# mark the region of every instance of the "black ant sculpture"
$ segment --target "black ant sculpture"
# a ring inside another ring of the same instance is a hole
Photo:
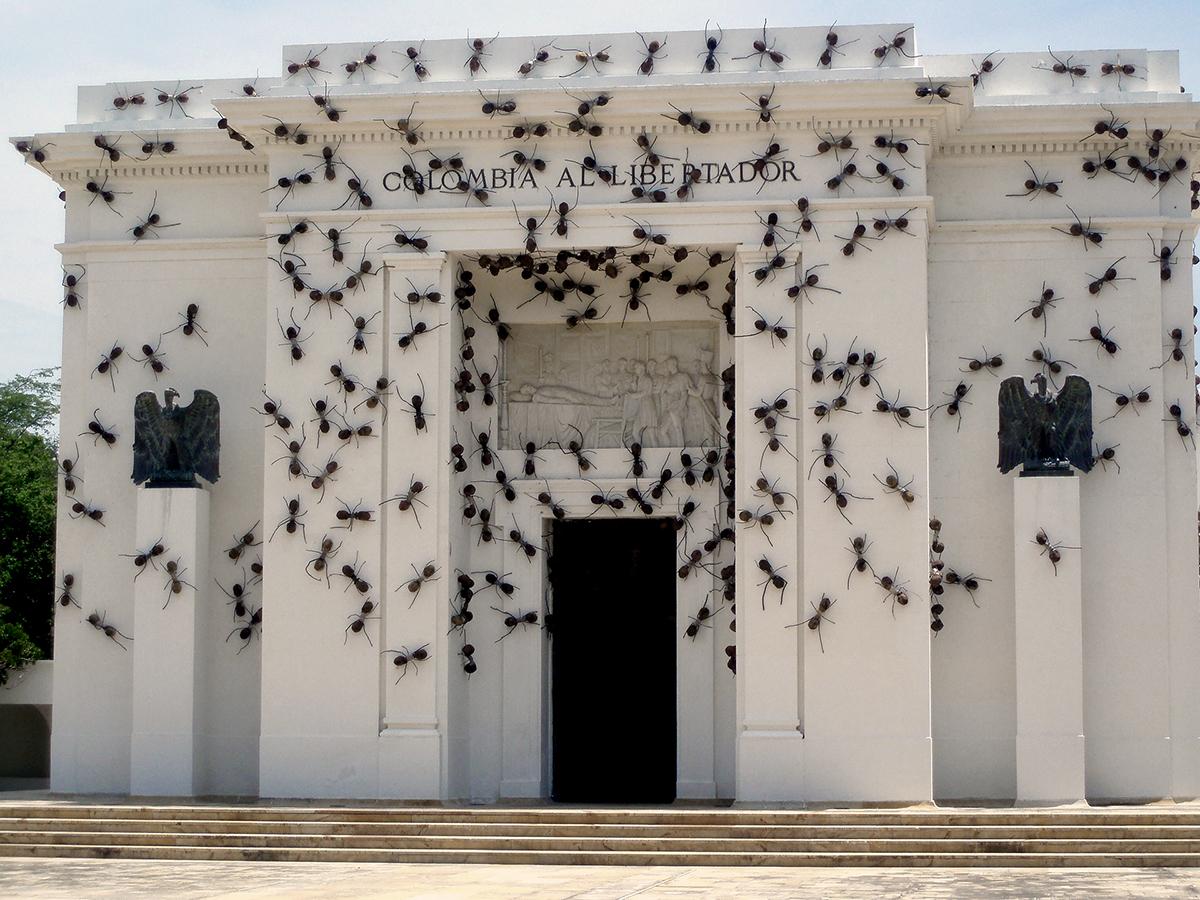
[[[1175,423],[1175,431],[1180,437],[1185,446],[1190,442],[1194,451],[1196,444],[1192,427],[1183,420],[1182,404],[1178,401],[1168,406],[1169,418],[1163,420]]]
[[[763,588],[761,599],[762,608],[765,612],[765,598],[768,589],[773,587],[780,592],[779,601],[782,605],[784,598],[784,594],[789,581],[780,573],[788,566],[784,565],[776,567],[765,556],[758,559],[757,566],[760,571],[766,575],[765,580],[757,585]]]
[[[967,383],[960,381],[951,392],[943,392],[943,396],[948,398],[947,402],[938,406],[947,409],[947,414],[956,418],[956,433],[961,430],[962,414],[962,405],[970,405],[971,401],[965,399],[971,388]]]
[[[1185,358],[1184,348],[1186,345],[1184,341],[1184,333],[1183,329],[1177,327],[1172,329],[1168,333],[1168,338],[1170,339],[1169,352],[1167,356],[1161,364],[1151,368],[1156,369],[1160,369],[1166,366],[1170,361],[1183,362]]]
[[[181,82],[177,82],[174,89],[166,89],[154,88],[157,101],[156,106],[167,105],[169,109],[168,118],[173,117],[174,112],[177,108],[185,118],[193,118],[187,111],[186,105],[190,100],[190,91],[201,90],[204,85],[192,85],[184,89],[180,89]]]
[[[255,541],[254,531],[261,522],[256,522],[245,531],[240,534],[235,536],[235,544],[225,551],[229,559],[234,562],[238,562],[247,550],[261,545],[262,541]]]
[[[131,192],[109,190],[107,186],[109,176],[106,172],[102,181],[98,184],[93,180],[87,182],[85,188],[92,196],[88,203],[89,208],[97,198],[102,200],[107,208],[119,216],[124,217],[114,206],[116,196],[130,193]]]
[[[1092,180],[1102,171],[1110,173],[1126,181],[1130,180],[1118,171],[1118,162],[1129,157],[1117,155],[1127,146],[1123,145],[1103,153],[1097,150],[1094,158],[1090,157],[1085,158],[1080,170],[1087,175],[1088,180]]]
[[[1101,448],[1097,444],[1092,459],[1093,467],[1098,464],[1102,466],[1106,472],[1109,461],[1116,466],[1118,475],[1122,469],[1116,459],[1116,451],[1120,443]]]
[[[1129,135],[1128,122],[1119,120],[1113,111],[1102,105],[1101,107],[1110,117],[1106,120],[1098,120],[1090,133],[1081,138],[1078,142],[1090,140],[1107,134],[1119,140],[1126,140]]]
[[[923,146],[928,146],[914,138],[897,138],[893,130],[887,135],[877,135],[873,141],[873,146],[878,149],[886,150],[889,157],[894,150],[909,166],[915,169],[920,169],[907,155],[912,145]]]
[[[117,628],[106,621],[106,613],[94,612],[87,617],[87,621],[92,627],[101,632],[123,650],[128,650],[117,638],[119,637],[132,642],[132,637],[123,633]]]
[[[297,61],[287,60],[286,69],[289,78],[301,72],[305,72],[313,80],[312,72],[319,71],[327,74],[326,70],[322,69],[320,57],[328,48],[324,47],[316,51],[308,50],[303,58]]]
[[[1030,172],[1030,177],[1024,181],[1024,193],[1007,194],[1004,196],[1020,198],[1028,196],[1031,201],[1044,192],[1052,196],[1059,196],[1059,190],[1062,180],[1051,180],[1048,174],[1039,176],[1031,164],[1026,159],[1025,164]]]
[[[1065,543],[1052,541],[1044,528],[1039,528],[1034,540],[1030,542],[1040,547],[1039,556],[1047,556],[1053,567],[1054,575],[1057,576],[1057,566],[1062,558],[1061,551],[1065,549],[1079,550],[1080,547],[1064,545]]]
[[[846,489],[846,483],[840,479],[836,473],[832,473],[823,478],[822,482],[828,493],[822,502],[827,502],[832,497],[835,501],[835,505],[842,518],[849,524],[853,524],[845,512],[851,499],[871,501],[875,498],[855,495]]]
[[[1031,67],[1038,70],[1050,71],[1055,74],[1068,76],[1073,87],[1077,78],[1087,78],[1087,67],[1083,65],[1073,64],[1074,55],[1067,56],[1065,60],[1060,59],[1048,45],[1047,51],[1054,63],[1048,67],[1043,61]]]
[[[141,346],[142,358],[133,357],[135,361],[141,362],[144,368],[149,367],[154,375],[156,382],[159,375],[170,369],[166,363],[166,354],[159,351],[163,335],[160,335],[157,343],[153,345],[146,343]]]
[[[837,465],[849,477],[849,473],[838,458],[844,452],[836,448],[837,435],[829,432],[824,432],[820,437],[820,446],[810,451],[814,456],[806,477],[810,478],[817,463],[821,462],[825,468],[831,469]]]
[[[523,612],[519,609],[515,613],[493,606],[491,609],[503,616],[503,624],[508,630],[494,642],[498,643],[511,634],[519,625],[523,630],[529,626],[538,624],[538,613],[534,611]]]
[[[519,528],[515,515],[513,515],[514,528],[510,529],[508,533],[508,540],[517,546],[530,562],[536,555],[540,548],[528,540],[523,534]]]
[[[1147,233],[1152,246],[1153,254],[1151,261],[1157,263],[1160,268],[1160,281],[1169,281],[1172,276],[1172,266],[1176,263],[1175,254],[1182,242],[1182,231],[1174,246],[1168,246],[1165,240],[1161,240],[1156,244],[1155,239]]]
[[[775,90],[774,84],[768,94],[760,94],[756,96],[751,96],[743,92],[742,96],[752,104],[748,109],[758,114],[759,121],[764,124],[773,122],[773,113],[779,109],[780,105],[771,103]]]
[[[432,560],[418,570],[415,565],[410,563],[414,573],[414,577],[396,589],[396,592],[405,587],[412,596],[410,600],[410,608],[414,603],[424,584],[438,580],[437,568]]]
[[[934,84],[932,80],[927,78],[925,84],[918,85],[913,92],[918,99],[926,99],[931,105],[936,99],[954,105],[962,105],[957,101],[950,99],[952,95],[950,86],[944,83]]]
[[[1052,226],[1052,230],[1073,237],[1081,238],[1086,251],[1092,244],[1098,245],[1102,243],[1104,232],[1092,230],[1092,221],[1089,217],[1086,227],[1082,221],[1069,204],[1068,209],[1076,221],[1065,230],[1057,226]]]
[[[412,67],[419,81],[424,81],[431,73],[421,58],[424,42],[422,40],[418,46],[409,46],[405,49],[404,53],[408,60],[403,67],[405,69]],[[401,51],[394,51],[393,52],[398,53]]]
[[[363,635],[367,640],[369,645],[373,647],[373,642],[366,628],[368,621],[380,618],[371,614],[376,608],[375,601],[365,600],[358,611],[347,617],[351,620],[344,630],[344,644],[348,639],[351,633]],[[344,565],[343,569],[349,567]]]
[[[985,76],[991,73],[1003,63],[1005,58],[995,61],[990,58],[999,51],[992,51],[986,55],[980,63],[976,65],[972,59],[972,65],[975,66],[975,71],[971,75],[972,85],[975,87],[982,87]]]
[[[579,64],[576,69],[562,75],[560,77],[571,77],[583,71],[590,65],[596,74],[602,74],[598,64],[607,64],[611,61],[609,52],[611,45],[606,46],[597,51],[593,51],[589,42],[586,50],[579,48],[563,48],[553,45],[554,49],[573,55],[575,62]]]
[[[73,458],[58,458],[58,469],[63,478],[64,493],[70,494],[74,492],[77,486],[77,482],[82,484],[83,480],[77,473],[79,457],[79,450],[78,445],[76,442],[75,455]]]
[[[860,215],[856,212],[856,224],[851,236],[848,237],[834,234],[836,238],[846,242],[843,246],[841,251],[844,256],[852,256],[855,252],[856,248],[860,246],[869,251],[872,249],[862,241],[881,240],[881,237],[867,236],[866,231],[866,226],[862,223]]]
[[[1127,393],[1120,392],[1098,385],[1101,389],[1113,396],[1116,408],[1116,412],[1102,420],[1101,423],[1114,418],[1127,408],[1132,409],[1136,415],[1140,416],[1137,410],[1137,405],[1143,405],[1149,402],[1151,398],[1148,386],[1136,392],[1131,386]]]
[[[691,110],[685,111],[671,103],[667,104],[674,110],[674,114],[661,114],[666,118],[675,122],[681,126],[701,135],[710,133],[713,127],[709,121],[701,119]]]
[[[1055,358],[1052,352],[1045,344],[1039,343],[1038,348],[1033,350],[1030,357],[1025,361],[1036,363],[1040,366],[1042,374],[1046,376],[1054,389],[1058,391],[1058,385],[1055,378],[1063,372],[1064,367],[1073,369],[1077,368],[1074,364],[1062,359]]]
[[[64,307],[74,309],[82,308],[82,298],[78,289],[87,272],[86,268],[79,263],[61,267],[63,272],[62,284],[64,291],[62,303]],[[79,269],[77,273],[67,269]]]
[[[842,48],[858,42],[858,39],[841,43],[840,37],[836,30],[836,21],[828,28],[825,37],[825,47],[818,59],[818,67],[829,68],[832,64],[834,55],[844,55]]]
[[[874,56],[878,61],[877,65],[882,66],[893,52],[910,59],[914,58],[905,48],[908,32],[912,31],[912,26],[897,32],[890,40],[880,35],[880,39],[883,43],[872,51]]]
[[[285,515],[275,527],[268,541],[272,541],[279,529],[284,528],[287,534],[295,534],[298,529],[301,533],[302,539],[306,541],[305,527],[301,519],[308,514],[301,506],[299,495],[285,502]]]
[[[399,650],[390,650],[381,651],[381,654],[394,654],[392,661],[393,665],[401,673],[394,684],[398,685],[408,672],[410,665],[415,673],[419,673],[419,663],[426,661],[429,657],[428,644],[423,644],[411,650],[405,645]]]
[[[114,343],[110,349],[100,354],[100,360],[92,371],[92,375],[99,374],[108,376],[114,392],[115,392],[115,374],[119,372],[117,361],[123,354],[123,348],[118,344]]]
[[[912,412],[917,411],[927,411],[927,409],[900,403],[900,396],[898,391],[895,400],[888,400],[880,388],[875,406],[876,411],[882,413],[890,413],[899,427],[906,425],[919,428],[924,426],[912,421]]]
[[[775,48],[778,40],[771,40],[768,44],[767,23],[764,18],[761,38],[755,39],[752,43],[752,51],[744,56],[733,57],[734,60],[742,60],[757,57],[757,66],[761,68],[765,59],[775,64],[777,68],[781,68],[788,56]]]
[[[495,41],[498,35],[486,40],[478,37],[471,39],[468,33],[467,41],[470,53],[463,66],[469,70],[470,77],[475,77],[479,71],[488,71],[483,63],[483,59],[491,53],[487,48]],[[410,51],[410,58],[413,58]]]
[[[850,539],[847,550],[856,558],[847,577],[846,584],[848,590],[853,574],[870,572],[873,577],[877,577],[875,571],[866,556],[867,552],[873,544],[865,534]]]
[[[553,442],[563,453],[575,456],[580,473],[589,471],[594,464],[584,446],[584,437],[580,429],[573,425],[568,424],[566,427],[575,432],[579,438],[571,438],[565,445],[560,441]]]
[[[71,504],[69,514],[70,518],[75,519],[88,519],[98,524],[102,527],[106,527],[103,521],[104,511],[86,502],[76,500]]]
[[[341,576],[347,580],[344,592],[349,590],[352,585],[359,594],[367,594],[371,588],[370,582],[366,581],[362,574],[366,564],[365,559],[360,563],[357,552],[353,564],[348,563],[343,565],[340,572]]]
[[[62,575],[62,590],[57,599],[60,606],[65,607],[73,605],[77,608],[81,607],[72,592],[75,584],[75,576],[69,572]]]
[[[416,431],[427,431],[427,417],[433,417],[433,413],[426,412],[424,408],[425,394],[425,389],[422,376],[418,372],[418,378],[421,389],[419,393],[415,393],[407,398],[396,390],[399,401],[413,417],[414,424]]]
[[[768,532],[768,528],[774,524],[776,516],[782,521],[789,514],[786,510],[769,508],[764,512],[761,506],[752,511],[744,508],[738,512],[738,520],[743,524],[758,528],[766,539],[769,545],[773,547],[773,542]]]
[[[138,570],[133,579],[135,582],[143,572],[147,571],[147,565],[156,572],[158,568],[156,560],[165,553],[166,549],[160,537],[144,550],[140,550],[133,554],[120,554],[124,558],[130,558]],[[73,576],[63,576],[66,585],[66,578],[71,577],[73,582]]]
[[[876,578],[876,584],[884,590],[883,602],[891,601],[891,611],[894,618],[897,606],[906,606],[909,601],[909,595],[906,588],[907,583],[899,580],[898,568],[892,575],[885,575]]]
[[[1096,276],[1088,273],[1087,278],[1089,279],[1088,288],[1089,294],[1098,295],[1104,287],[1111,284],[1114,290],[1118,289],[1116,282],[1124,280],[1136,280],[1132,277],[1119,277],[1117,267],[1126,257],[1119,258],[1107,267],[1102,275]]]
[[[339,498],[335,498],[341,507],[335,514],[336,519],[340,524],[334,527],[352,531],[355,523],[375,523],[372,509],[363,506],[362,501],[353,505]]]
[[[1055,307],[1055,304],[1064,298],[1056,296],[1053,288],[1048,288],[1043,280],[1043,288],[1039,297],[1026,309],[1015,318],[1015,323],[1028,314],[1033,320],[1041,320],[1043,327],[1043,336],[1046,337],[1048,332],[1048,312]]]
[[[552,59],[548,49],[551,45],[545,45],[535,49],[533,55],[528,59],[519,65],[517,69],[517,74],[523,77],[526,77],[533,73],[537,67],[547,64]],[[555,60],[560,57],[554,57]]]
[[[164,228],[175,227],[182,224],[178,222],[172,223],[164,223],[156,209],[158,195],[156,190],[153,198],[151,207],[145,218],[139,221],[140,222],[129,230],[135,242],[147,237],[159,238],[158,230]]]
[[[1093,342],[1097,343],[1096,352],[1098,358],[1101,348],[1110,356],[1115,356],[1119,349],[1119,345],[1112,338],[1113,327],[1105,331],[1100,322],[1099,312],[1096,311],[1096,324],[1089,329],[1089,336],[1085,338],[1069,339],[1073,342]]]
[[[822,632],[821,630],[823,623],[836,624],[827,614],[834,604],[838,601],[823,594],[817,603],[810,602],[810,606],[813,610],[813,614],[804,622],[786,626],[787,628],[798,627],[804,624],[809,630],[817,632],[821,652],[824,653]]]
[[[689,616],[690,621],[684,632],[685,636],[695,641],[702,628],[712,628],[708,623],[720,610],[713,611],[706,604],[700,607],[695,616]]]
[[[179,558],[165,562],[164,568],[168,577],[164,587],[167,598],[163,605],[162,609],[166,609],[172,597],[181,594],[185,586],[195,591],[195,586],[183,579],[183,575],[189,570],[185,567],[181,567]]]
[[[649,75],[653,73],[656,60],[668,56],[664,51],[667,43],[667,37],[664,36],[661,40],[655,39],[647,41],[646,37],[639,32],[635,32],[642,41],[644,48],[644,56],[637,70],[643,75]]]
[[[894,494],[900,497],[908,508],[916,499],[915,493],[911,490],[911,486],[915,480],[915,476],[904,481],[896,468],[889,459],[885,461],[890,473],[881,479],[878,475],[874,475],[875,480],[883,486],[885,494]]]
[[[706,20],[704,32],[704,49],[696,55],[703,58],[701,72],[711,73],[721,68],[718,58],[718,49],[723,39],[723,29],[717,24],[718,35],[712,36],[709,32],[709,21]]]

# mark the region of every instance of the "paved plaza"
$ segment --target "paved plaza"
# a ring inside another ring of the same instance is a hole
[[[612,900],[619,898],[799,898],[822,897],[855,898],[1014,898],[1018,897],[1137,898],[1200,897],[1200,869],[941,869],[638,867],[509,866],[464,865],[248,863],[99,860],[23,859],[0,861],[0,896],[7,898],[171,898],[276,897],[303,898],[481,898],[507,900],[514,898]]]

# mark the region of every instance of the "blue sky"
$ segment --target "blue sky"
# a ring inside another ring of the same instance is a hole
[[[452,0],[433,3],[279,0],[195,0],[191,2],[134,2],[130,0],[2,0],[4,51],[0,56],[0,131],[5,136],[59,129],[74,117],[77,84],[163,79],[229,77],[279,72],[282,44],[464,37],[469,27],[472,33],[546,34],[701,28],[708,17],[727,27],[756,27],[765,19],[777,26],[826,26],[831,8],[841,23],[915,21],[920,48],[930,53],[1039,50],[1048,44],[1064,50],[1114,48],[1179,49],[1182,53],[1182,82],[1194,93],[1200,93],[1200,18],[1197,1],[995,0],[855,2],[835,5],[756,1],[736,5],[710,0],[625,0],[504,3]],[[0,146],[0,379],[60,362],[61,295],[59,259],[52,246],[62,238],[63,214],[53,182],[24,165],[14,149]]]

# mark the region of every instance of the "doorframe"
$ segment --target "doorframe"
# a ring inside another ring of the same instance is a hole
[[[710,628],[702,629],[694,641],[684,636],[684,628],[718,583],[715,575],[676,579],[676,619],[679,644],[676,650],[676,799],[716,799],[717,670],[724,670],[724,644],[730,616],[727,603]],[[550,659],[548,641],[539,629],[537,653],[515,633],[501,643],[503,690],[501,696],[501,799],[549,798],[552,747],[550,727]],[[597,510],[590,500],[596,486],[582,479],[511,479],[519,495],[512,507],[518,526],[525,534],[541,535],[544,548],[553,517],[535,496],[546,489],[564,511],[566,520],[602,516],[610,518],[674,518],[676,507],[670,500],[654,516],[646,517],[628,503],[623,511]],[[530,560],[514,544],[502,545],[502,564],[519,588],[521,610],[538,609],[540,622],[545,619],[549,589],[545,551]],[[677,479],[670,486],[679,502],[689,495],[698,505],[691,518],[696,530],[685,531],[688,550],[706,538],[721,496],[716,481],[689,488]],[[647,480],[603,478],[594,480],[602,489],[621,493],[636,485],[646,490]],[[723,546],[717,556],[717,569],[733,561],[732,547]],[[677,543],[676,560],[682,554]],[[676,459],[677,449],[668,451]]]

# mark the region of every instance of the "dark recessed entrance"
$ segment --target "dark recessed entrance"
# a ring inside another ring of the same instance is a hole
[[[675,800],[676,766],[676,712],[675,529],[669,519],[555,521],[550,576],[553,589],[551,613],[552,799],[565,802],[598,803],[663,803]]]

